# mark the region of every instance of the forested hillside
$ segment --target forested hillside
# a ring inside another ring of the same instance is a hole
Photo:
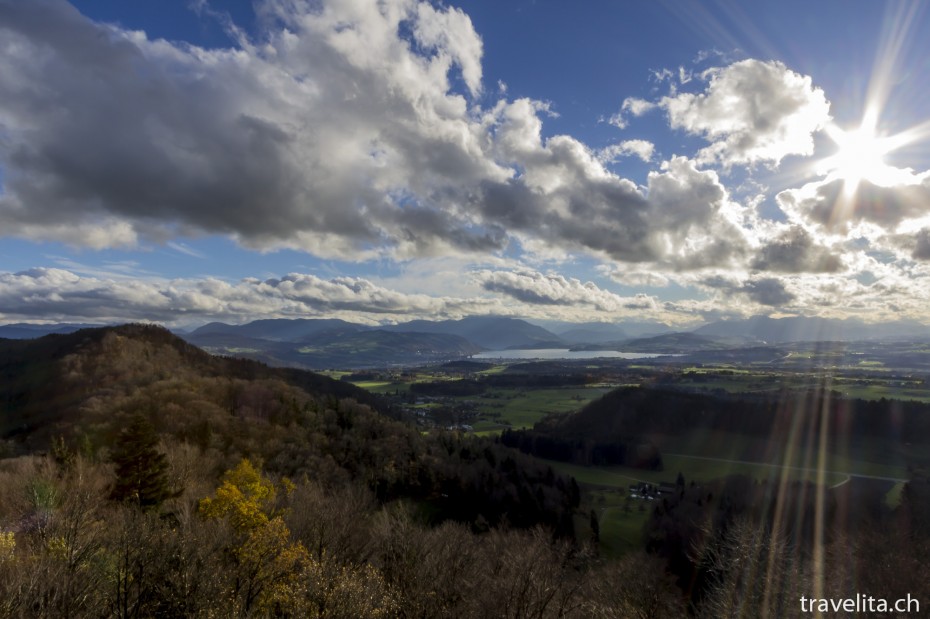
[[[305,372],[269,368],[253,362],[212,357],[156,327],[132,325],[44,337],[33,341],[2,341],[3,455],[0,471],[0,616],[249,616],[318,614],[325,617],[480,615],[495,607],[553,609],[560,605],[578,606],[582,556],[574,535],[573,514],[580,497],[575,481],[493,441],[444,432],[424,433],[392,417],[379,399],[346,383]],[[513,600],[512,589],[529,587]]]
[[[380,399],[347,383],[296,370],[272,369],[251,361],[212,357],[156,327],[129,325],[21,341],[0,341],[0,396],[3,449],[0,459],[0,617],[574,617],[791,616],[796,598],[828,571],[830,591],[923,594],[928,574],[922,559],[930,545],[929,485],[920,477],[903,488],[901,505],[894,510],[848,484],[823,496],[812,485],[790,484],[777,488],[738,478],[702,484],[682,479],[674,492],[651,504],[641,549],[610,560],[598,556],[598,513],[585,506],[576,482],[500,441],[444,431],[423,432],[398,418]],[[629,434],[694,413],[690,396],[620,390],[574,415],[536,428],[551,438],[560,426],[576,442],[602,424],[598,440],[606,446]],[[779,514],[798,514],[795,529],[780,527]],[[826,506],[819,530],[809,514],[816,505]],[[872,565],[881,548],[894,549],[893,559]],[[858,540],[852,552],[843,551],[850,534]],[[868,578],[853,579],[868,568]]]

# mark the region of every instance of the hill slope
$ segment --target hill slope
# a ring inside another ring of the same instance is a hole
[[[38,440],[40,444],[55,431],[87,420],[86,414],[105,408],[129,410],[149,387],[162,383],[188,387],[199,381],[276,380],[290,387],[308,391],[318,398],[352,398],[382,412],[388,409],[379,398],[350,384],[308,372],[290,372],[245,360],[215,357],[185,342],[163,328],[145,325],[85,329],[62,335],[52,335],[30,340],[0,340],[0,437],[15,436]],[[144,406],[157,406],[159,401]],[[236,412],[234,403],[228,407]]]
[[[89,454],[108,453],[127,422],[141,415],[171,444],[186,444],[212,460],[230,464],[245,456],[258,457],[270,472],[297,477],[306,476],[326,486],[365,485],[381,502],[404,496],[428,504],[433,519],[482,520],[493,525],[505,519],[518,528],[542,523],[564,535],[572,534],[571,511],[578,501],[577,487],[570,480],[487,439],[422,433],[416,426],[390,418],[391,410],[377,397],[353,385],[301,370],[268,367],[250,360],[213,357],[157,326],[123,325],[23,341],[0,340],[0,446],[9,452],[32,453],[49,449],[57,437]]]

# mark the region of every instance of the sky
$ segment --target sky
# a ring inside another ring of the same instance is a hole
[[[656,322],[684,330],[712,321],[757,315],[856,318],[870,322],[906,319],[930,324],[930,44],[927,3],[858,1],[696,2],[337,0],[168,0],[164,2],[0,0],[0,322],[157,322],[177,327],[268,318],[334,317],[370,324],[491,314],[572,322]]]

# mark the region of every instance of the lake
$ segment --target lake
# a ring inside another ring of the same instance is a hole
[[[548,359],[552,360],[565,359],[593,359],[597,358],[640,359],[655,358],[661,356],[678,356],[676,355],[665,355],[654,353],[642,353],[624,352],[609,350],[582,350],[574,351],[567,349],[535,349],[531,350],[502,350],[481,352],[471,356],[473,360],[522,359]]]

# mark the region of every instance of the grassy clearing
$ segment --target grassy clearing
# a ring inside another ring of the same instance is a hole
[[[558,471],[573,476],[579,483],[606,488],[619,488],[626,489],[629,485],[639,482],[657,483],[668,480],[668,473],[660,471],[651,471],[626,467],[589,467],[568,463],[549,460],[542,460]]]
[[[600,535],[601,543],[600,548],[605,557],[614,558],[643,547],[643,530],[650,513],[648,502],[633,500],[628,512],[624,506],[611,506],[601,509],[599,515]],[[645,509],[640,511],[640,505]]]
[[[477,375],[489,375],[502,373],[503,371],[507,369],[508,365],[496,365],[492,367],[485,370],[481,370],[474,373]]]
[[[674,479],[680,470],[688,480],[707,481],[733,475],[744,475],[759,480],[779,481],[784,477],[793,480],[818,481],[819,473],[815,470],[794,468],[773,464],[742,462],[729,462],[685,455],[663,454],[666,479]],[[825,472],[822,479],[826,486],[830,486],[840,483],[847,477],[843,472]]]
[[[392,393],[394,389],[394,383],[387,381],[359,381],[351,383],[357,386],[375,393],[383,393],[389,386]]]
[[[610,558],[619,557],[631,551],[640,550],[643,546],[643,528],[651,512],[651,504],[647,501],[641,501],[628,498],[626,491],[622,489],[607,488],[600,486],[583,486],[584,492],[585,515],[590,508],[597,515],[600,533],[600,551],[603,556]],[[589,521],[586,515],[576,526],[576,531],[588,530]]]
[[[578,387],[580,388],[565,388],[526,390],[520,389],[495,390],[479,398],[467,398],[478,402],[478,410],[485,414],[499,414],[498,421],[516,429],[529,428],[549,414],[570,412],[579,409],[592,400],[598,398],[609,390],[605,388]]]
[[[867,384],[858,384],[844,381],[837,384],[835,388],[847,397],[868,400],[890,399],[907,400],[913,400],[923,402],[930,402],[930,395],[925,388],[916,387],[912,388],[875,380]]]
[[[817,444],[801,443],[790,449],[786,443],[766,438],[756,438],[730,433],[696,430],[684,436],[657,435],[650,437],[660,449],[667,469],[673,465],[668,454],[681,454],[686,456],[748,461],[764,467],[769,463],[793,467],[815,469],[819,467],[819,453]],[[843,440],[835,440],[829,445],[824,464],[826,470],[844,474],[854,474],[904,479],[908,477],[904,454],[899,446],[888,441],[866,437],[850,437]],[[710,472],[721,469],[728,463],[720,463],[718,467],[709,467]],[[727,466],[738,467],[734,463]],[[761,478],[759,474],[752,475]]]
[[[600,467],[587,467],[573,464],[551,461],[546,461],[556,470],[574,476],[579,483],[605,487],[626,488],[631,484],[641,481],[656,484],[663,482],[673,483],[679,472],[683,473],[687,481],[706,482],[732,475],[743,475],[760,480],[778,481],[785,475],[791,480],[804,480],[816,482],[818,476],[816,471],[807,471],[760,463],[740,462],[729,462],[703,459],[699,457],[663,454],[664,471],[652,471],[620,466]],[[845,474],[838,472],[825,473],[824,483],[829,486],[839,483],[846,478]]]

